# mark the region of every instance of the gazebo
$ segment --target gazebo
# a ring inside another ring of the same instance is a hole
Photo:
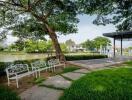
[[[121,49],[120,47],[121,51],[121,57],[123,53],[123,48],[122,44],[123,40],[131,40],[132,38],[132,31],[125,31],[121,32],[117,32],[109,33],[105,33],[102,35],[108,37],[113,38],[114,43],[113,41],[114,51],[114,57],[116,55],[115,52],[115,40],[119,40],[121,44]]]

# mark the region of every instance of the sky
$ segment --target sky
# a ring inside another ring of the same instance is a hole
[[[107,33],[114,32],[116,31],[116,27],[112,24],[106,25],[107,26],[98,25],[100,26],[95,25],[92,23],[95,18],[95,16],[81,15],[77,17],[81,20],[80,21],[78,25],[78,33],[68,35],[64,36],[60,36],[59,38],[59,42],[64,42],[69,39],[71,39],[75,41],[75,43],[79,44],[87,40],[88,39],[92,40],[93,39],[97,37],[98,36],[103,36],[103,33]],[[124,47],[132,46],[132,41],[124,41],[123,44]],[[120,46],[120,42],[118,41],[116,41],[116,46],[118,47]],[[113,40],[112,38],[108,38],[111,40],[111,41],[113,45]]]
[[[65,36],[63,35],[59,35],[59,39],[58,37],[59,42],[64,42],[69,39],[73,39],[71,40],[75,41],[76,44],[79,44],[87,40],[88,39],[92,40],[93,39],[98,36],[104,36],[101,34],[105,33],[114,32],[116,31],[116,27],[115,26],[111,24],[104,26],[98,26],[93,24],[92,22],[95,18],[95,16],[81,15],[80,15],[77,17],[81,20],[80,21],[78,24],[78,33],[70,34]],[[17,40],[17,38],[15,37],[13,37],[9,35],[6,37],[8,38],[6,42],[6,44],[10,44]],[[132,46],[132,41],[128,41],[126,42],[127,41],[123,42],[123,46],[125,47]],[[120,46],[120,42],[118,41],[116,41],[116,45],[119,47]],[[113,39],[109,38],[112,42],[113,45]]]

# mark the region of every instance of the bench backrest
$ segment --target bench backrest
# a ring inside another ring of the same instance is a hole
[[[41,60],[37,61],[36,61],[32,63],[31,62],[32,70],[35,68],[47,67],[46,66],[46,62]]]
[[[50,59],[49,61],[48,59],[48,64],[49,66],[53,66],[59,64],[60,64],[59,59]]]
[[[14,75],[17,74],[26,73],[24,72],[29,72],[29,68],[27,64],[16,64],[14,65],[10,65],[7,69],[6,67],[6,72],[8,76]]]

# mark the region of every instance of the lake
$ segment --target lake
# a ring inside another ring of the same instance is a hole
[[[29,54],[25,53],[17,54],[13,53],[15,54],[11,53],[0,53],[0,62],[12,62],[16,60],[25,60],[36,59],[40,59],[44,58],[48,56],[48,54]]]

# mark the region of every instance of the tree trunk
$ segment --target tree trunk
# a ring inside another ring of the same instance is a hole
[[[52,40],[54,48],[55,48],[55,51],[57,59],[59,59],[61,63],[62,62],[66,62],[64,54],[63,54],[61,49],[60,46],[59,42],[58,41],[57,36],[55,32],[55,30],[54,32],[52,28],[51,28],[47,25],[46,25],[48,32],[49,35]]]

